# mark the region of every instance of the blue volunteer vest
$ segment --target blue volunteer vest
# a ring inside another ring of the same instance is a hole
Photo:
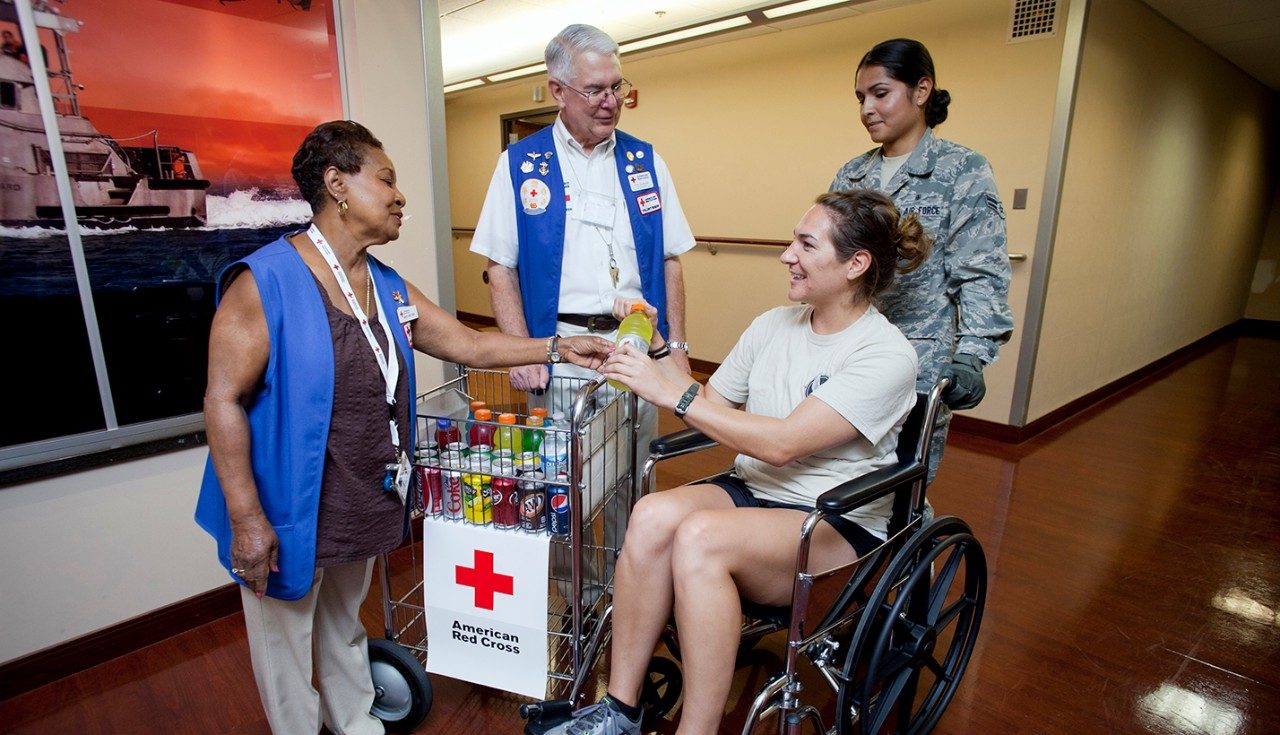
[[[279,537],[279,573],[269,574],[267,596],[292,601],[307,595],[314,576],[318,508],[329,427],[333,407],[334,365],[332,336],[324,306],[312,274],[296,250],[283,237],[224,269],[218,279],[218,300],[227,276],[244,266],[252,272],[262,303],[269,332],[270,356],[261,387],[248,408],[251,464],[263,512]],[[207,460],[194,520],[216,539],[218,560],[230,570],[231,529],[225,500],[211,457]],[[395,320],[398,305],[393,298],[393,290],[407,300],[405,283],[397,273],[370,256],[369,260],[384,316]],[[416,396],[413,353],[402,328],[391,328],[398,349],[406,356],[409,396]],[[410,446],[414,446],[414,428],[410,425]]]
[[[566,211],[563,180],[558,161],[549,158],[549,152],[562,153],[556,146],[551,126],[508,146],[508,157],[514,193],[518,241],[518,274],[526,324],[531,337],[547,337],[555,333],[563,262]],[[665,337],[668,333],[666,302],[661,196],[657,182],[653,145],[615,129],[615,161],[635,243],[643,297],[658,309],[658,329]],[[521,194],[528,181],[532,190],[544,185],[550,195],[545,206],[526,207]],[[650,173],[651,186],[634,191],[626,168],[628,164],[642,167]],[[533,166],[529,172],[522,171],[522,165],[527,162]]]

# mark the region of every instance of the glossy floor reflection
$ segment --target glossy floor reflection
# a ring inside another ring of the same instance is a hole
[[[1174,735],[1242,735],[1280,732],[1280,393],[1274,386],[1275,365],[1280,364],[1280,341],[1244,338],[1225,343],[1019,447],[953,434],[940,477],[930,494],[939,510],[967,519],[985,546],[990,568],[989,598],[981,636],[961,689],[936,731],[940,733],[1156,733]],[[243,641],[241,616],[235,615],[0,704],[0,733],[267,733]],[[517,697],[435,676],[435,707],[419,733],[518,733]],[[780,665],[780,642],[773,638],[751,653],[738,676],[723,732],[737,732],[751,696]],[[728,463],[728,452],[673,461],[664,476],[668,485],[701,476]],[[376,592],[364,609],[371,630],[380,635],[380,610]],[[674,733],[673,722],[660,722],[645,730]],[[400,559],[398,576],[408,578],[411,565]]]

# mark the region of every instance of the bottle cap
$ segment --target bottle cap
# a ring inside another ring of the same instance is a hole
[[[447,429],[451,427],[453,423],[450,419],[443,418],[439,418],[437,421],[437,429]]]
[[[480,408],[475,411],[475,419],[481,421],[492,421],[492,411],[487,408]],[[483,407],[483,402],[480,402]]]
[[[487,406],[486,402],[482,400],[472,400],[470,403],[470,409],[473,414],[478,410]]]
[[[535,415],[529,416],[526,420],[526,425],[536,427],[541,427],[543,424],[543,418],[540,416]]]
[[[540,407],[534,407],[530,409],[530,415],[540,417],[544,419],[547,417],[548,413],[547,408],[538,406]]]
[[[630,309],[630,313],[644,313],[645,307],[643,303],[638,302],[631,305]]]
[[[516,424],[516,418],[514,414],[508,413],[501,413],[498,418],[498,423],[505,424]]]

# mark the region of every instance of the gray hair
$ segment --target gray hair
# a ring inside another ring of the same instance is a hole
[[[583,24],[568,25],[547,43],[544,55],[549,77],[564,82],[572,80],[574,58],[585,52],[595,52],[605,56],[617,55],[619,49],[618,44],[607,34],[594,26]]]

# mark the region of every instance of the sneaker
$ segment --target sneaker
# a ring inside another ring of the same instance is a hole
[[[571,719],[547,731],[545,735],[640,735],[640,722],[631,720],[609,705],[607,701],[601,702],[575,711]]]

